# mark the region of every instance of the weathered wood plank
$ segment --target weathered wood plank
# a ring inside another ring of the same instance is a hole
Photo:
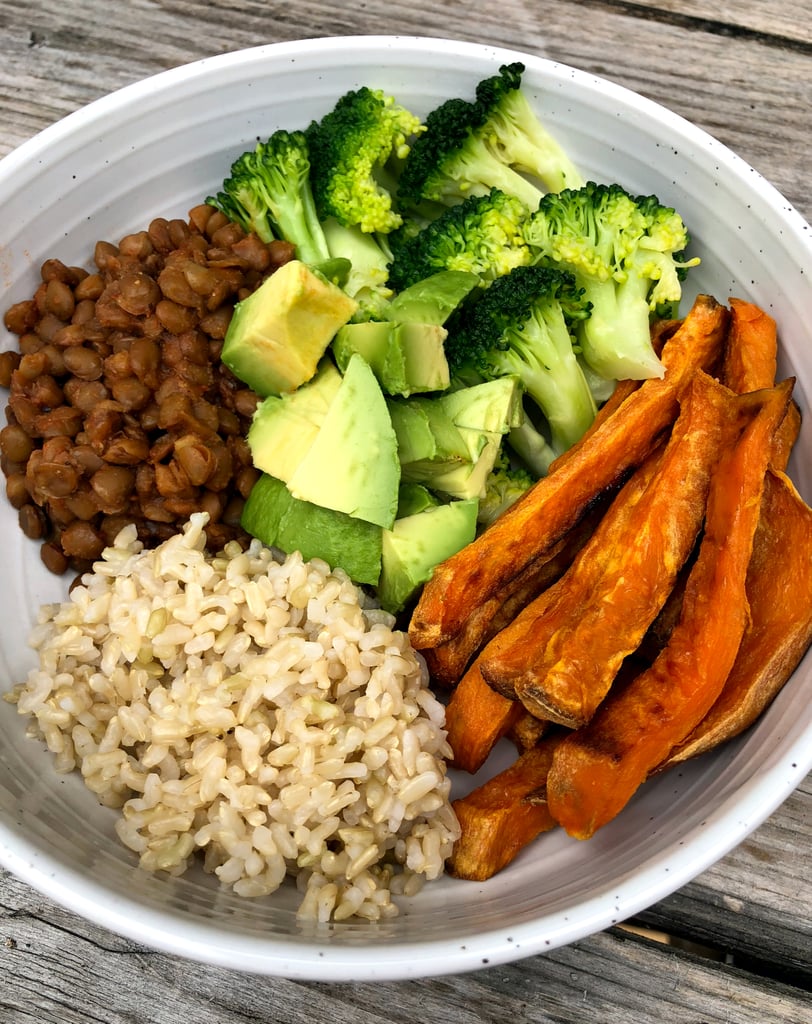
[[[647,14],[656,19],[664,19],[669,16],[679,23],[706,33],[728,37],[748,33],[757,33],[777,45],[789,44],[796,48],[802,49],[812,42],[812,21],[807,0],[787,0],[783,3],[765,3],[761,0],[736,0],[709,5],[705,0],[642,0],[632,4],[620,2],[612,4],[610,0],[611,7],[635,7],[641,15],[646,8]]]
[[[661,1019],[673,1024],[764,1024],[768,1021],[802,1024],[808,1019],[809,1003],[805,994],[787,985],[761,980],[756,985],[747,973],[616,929],[512,965],[488,967],[470,974],[404,982],[325,984],[262,978],[184,961],[129,944],[56,908],[17,881],[6,877],[0,889],[0,1015],[3,1024],[171,1024],[192,1020],[199,1024],[296,1024],[324,1019],[334,1024],[411,1024],[415,1021],[447,1021],[451,1024],[536,1024],[541,1022],[618,1024]]]
[[[812,989],[812,887],[809,882],[809,852],[812,847],[812,777],[808,777],[777,813],[736,849],[690,884],[640,915],[637,921],[704,944],[747,962],[769,960],[770,969]]]

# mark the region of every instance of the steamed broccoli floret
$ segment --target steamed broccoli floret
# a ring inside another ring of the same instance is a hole
[[[310,183],[310,164],[306,139],[303,132],[278,130],[265,142],[244,153],[232,164],[229,177],[224,182],[221,191],[206,200],[249,233],[253,232],[266,243],[278,238],[295,244],[299,260],[308,263],[319,263],[330,256],[316,209]]]
[[[462,306],[449,322],[446,352],[452,374],[457,374],[460,367],[469,364],[486,379],[509,375],[518,377],[526,393],[538,406],[549,425],[553,452],[559,454],[578,440],[594,418],[596,406],[573,349],[572,328],[589,316],[589,306],[570,274],[543,266],[520,266],[496,280],[471,302]]]
[[[398,196],[401,202],[415,204],[429,199],[451,205],[472,194],[485,194],[493,187],[520,199],[530,208],[535,208],[543,192],[520,172],[534,174],[545,190],[581,184],[583,180],[559,145],[551,138],[532,111],[520,87],[524,65],[517,63],[501,67],[498,75],[480,82],[473,102],[457,98],[447,100],[429,114],[425,123],[425,132],[416,140],[407,157],[398,184]]]
[[[675,210],[664,206],[653,196],[635,198],[619,185],[589,182],[583,187],[545,196],[525,226],[525,236],[529,244],[540,251],[542,259],[572,273],[592,306],[592,315],[578,326],[577,336],[585,359],[600,376],[613,379],[663,377],[664,370],[652,347],[650,337],[650,317],[662,312],[664,306],[672,312],[681,297],[681,281],[689,267],[699,260],[682,261],[681,255],[689,240],[684,223]]]
[[[460,270],[477,274],[484,280],[492,280],[519,265],[529,264],[534,258],[534,253],[523,238],[522,227],[529,214],[528,208],[518,199],[495,189],[484,195],[472,195],[457,205],[446,208],[442,214],[412,237],[405,238],[395,250],[390,270],[390,281],[396,289],[405,288],[441,270]]]
[[[480,499],[477,520],[481,527],[490,525],[498,516],[515,502],[534,482],[534,477],[523,467],[512,464],[504,450],[501,450],[490,474],[486,481],[485,495]]]
[[[477,102],[488,116],[479,133],[503,162],[538,179],[547,191],[557,192],[566,187],[575,188],[583,184],[584,179],[561,146],[542,124],[530,105],[520,86],[525,67],[522,63],[516,62],[500,67],[499,74],[479,82],[476,91]]]
[[[403,160],[409,148],[409,138],[421,130],[420,120],[381,91],[364,86],[341,97],[333,109],[320,120],[312,122],[306,130],[312,168],[311,181],[317,209],[322,220],[331,216],[346,226],[358,226],[364,232],[389,232],[400,226],[403,218],[393,208],[391,191],[382,181],[387,163],[392,159]]]
[[[487,120],[486,113],[479,104],[456,98],[447,100],[429,114],[425,123],[425,132],[416,139],[407,156],[398,183],[398,199],[402,204],[418,204],[426,200],[453,205],[473,194],[482,195],[495,188],[520,199],[530,208],[535,208],[542,194],[540,190],[502,160],[492,149],[481,132]]]
[[[344,290],[359,303],[359,308],[353,319],[357,321],[385,318],[390,300],[394,293],[389,281],[389,265],[392,255],[385,235],[364,232],[357,226],[346,226],[330,216],[323,223],[323,231],[331,258],[341,258],[349,260],[350,268],[343,285]]]

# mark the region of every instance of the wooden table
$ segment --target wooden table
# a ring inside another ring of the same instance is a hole
[[[778,812],[737,849],[691,884],[626,924],[548,954],[466,975],[397,983],[331,985],[259,978],[188,962],[136,946],[61,909],[10,876],[0,874],[0,1020],[3,1024],[103,1022],[107,1024],[223,1024],[308,1021],[403,1022],[637,1022],[767,1024],[812,1021],[812,894],[809,859],[812,786],[808,778]],[[0,156],[77,107],[115,88],[158,71],[208,55],[267,42],[342,34],[406,34],[448,36],[523,49],[595,72],[659,101],[705,128],[760,170],[808,219],[812,219],[812,189],[808,167],[812,129],[812,5],[809,0],[740,0],[736,3],[681,0],[650,2],[500,0],[498,4],[417,0],[398,6],[378,0],[346,6],[314,0],[288,4],[258,0],[27,0],[0,0]]]

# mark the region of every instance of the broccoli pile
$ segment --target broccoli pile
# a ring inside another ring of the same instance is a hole
[[[381,89],[363,86],[345,94],[321,118],[294,130],[279,130],[236,159],[220,189],[206,201],[265,242],[280,239],[290,242],[307,273],[297,275],[321,301],[324,322],[339,324],[333,336],[290,363],[304,390],[311,386],[306,376],[338,382],[362,359],[381,396],[374,399],[394,441],[399,465],[385,497],[387,508],[397,508],[394,521],[363,528],[377,546],[363,555],[365,582],[377,581],[377,561],[398,558],[398,572],[384,566],[379,590],[393,606],[427,569],[409,560],[416,549],[440,551],[420,538],[423,524],[458,523],[457,543],[488,524],[549,469],[553,460],[581,438],[618,379],[661,376],[664,370],[650,342],[653,319],[677,316],[685,275],[699,260],[684,257],[690,236],[679,214],[653,196],[635,196],[619,184],[588,182],[536,114],[522,83],[524,65],[513,62],[478,83],[470,96],[448,98],[421,119]],[[254,351],[279,351],[279,339],[294,345],[307,321],[306,298],[278,287],[271,312],[258,301],[235,317],[230,332],[242,331],[231,365],[249,366],[251,379],[276,379],[251,369]],[[287,522],[286,544],[300,516],[296,495],[283,478],[260,489],[267,507],[250,522]],[[322,521],[320,529],[350,537],[357,494]],[[309,476],[308,507],[331,470],[329,456]],[[374,480],[377,472],[364,451],[364,474]],[[289,397],[282,393],[265,398],[288,409]],[[347,421],[361,458],[364,441]],[[320,426],[310,423],[292,450]],[[288,422],[275,404],[273,423]],[[329,453],[330,438],[320,437],[319,448]],[[286,443],[274,425],[274,446]],[[306,394],[295,415],[311,401]]]

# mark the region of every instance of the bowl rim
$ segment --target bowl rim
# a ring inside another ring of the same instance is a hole
[[[258,937],[191,921],[169,910],[156,911],[133,898],[104,890],[104,902],[93,879],[63,864],[48,852],[32,848],[19,827],[0,818],[0,863],[32,888],[98,925],[164,952],[246,972],[307,980],[332,981],[392,980],[460,973],[533,955],[567,944],[608,926],[605,915],[608,885],[579,904],[563,923],[558,912],[507,928],[498,926],[463,938],[461,943],[449,938],[395,941],[375,945],[375,933],[370,931],[370,943],[344,947],[327,941],[297,942],[286,938]],[[114,90],[71,112],[25,141],[0,160],[0,187],[57,143],[68,139],[76,126],[102,121],[116,111],[147,98],[151,100],[216,71],[238,71],[246,66],[348,51],[380,54],[384,48],[435,57],[461,57],[504,63],[515,61],[616,97],[643,117],[652,116],[667,123],[681,138],[707,150],[751,191],[755,187],[785,231],[812,253],[809,224],[778,190],[734,152],[703,129],[663,105],[610,80],[551,59],[510,48],[439,37],[414,35],[350,35],[319,37],[269,43],[205,57],[157,73]],[[812,750],[806,732],[783,751],[781,762],[757,773],[723,800],[699,827],[683,835],[683,846],[694,842],[703,853],[699,859],[664,857],[644,863],[631,880],[611,881],[617,921],[621,921],[681,887],[736,846],[788,797],[812,768]],[[374,945],[375,963],[369,962],[369,950]],[[746,804],[752,813],[743,817],[741,808]]]

